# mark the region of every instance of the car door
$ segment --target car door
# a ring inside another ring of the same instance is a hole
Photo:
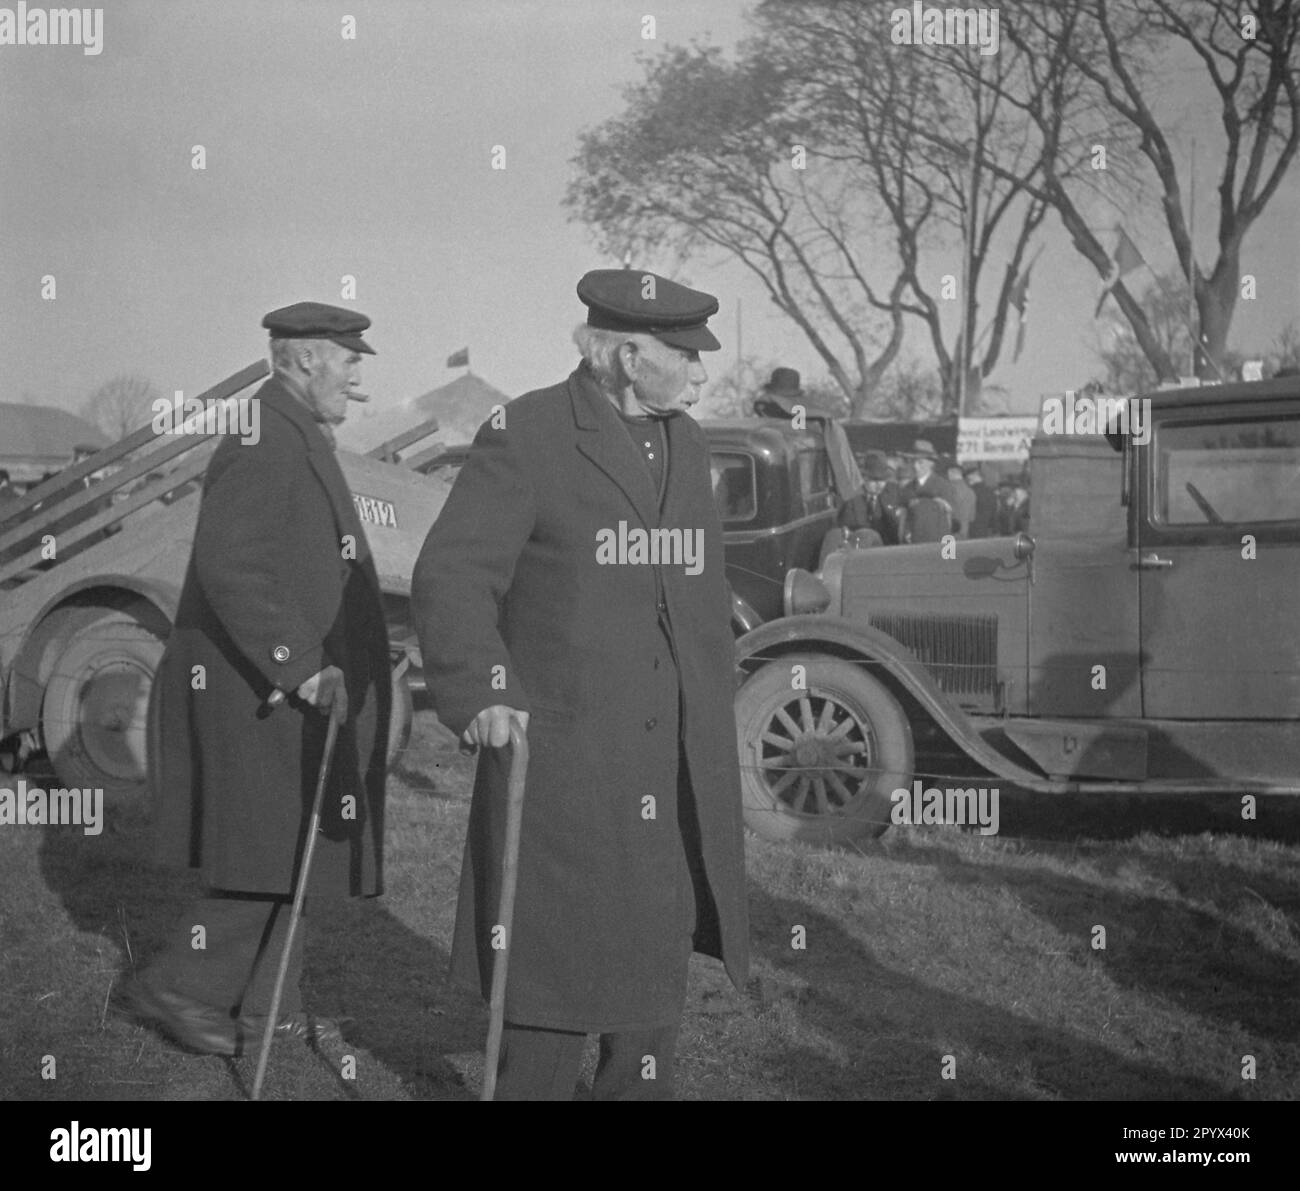
[[[1282,719],[1300,716],[1300,418],[1300,403],[1245,400],[1228,405],[1159,410],[1150,442],[1139,448],[1138,566],[1141,610],[1143,713],[1150,718],[1195,719]]]

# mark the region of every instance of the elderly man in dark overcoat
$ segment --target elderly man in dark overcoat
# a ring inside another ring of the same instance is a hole
[[[584,360],[564,382],[518,397],[485,423],[414,568],[411,604],[438,717],[470,747],[481,747],[462,873],[452,963],[457,977],[488,992],[495,939],[510,949],[504,1037],[497,1094],[502,1099],[573,1099],[586,1034],[601,1035],[595,1099],[669,1099],[691,952],[719,957],[737,985],[746,977],[748,936],[741,805],[733,698],[733,646],[720,524],[712,497],[707,442],[686,412],[706,377],[698,352],[719,346],[706,324],[716,298],[630,268],[593,271],[577,287],[589,317],[574,335]],[[512,719],[527,727],[530,750],[512,938],[495,933],[504,839],[508,731]]]
[[[334,452],[333,426],[342,420],[358,381],[367,317],[319,303],[299,303],[266,315],[275,374],[251,397],[254,433],[222,440],[207,470],[193,547],[174,625],[156,677],[151,704],[156,825],[162,858],[201,867],[209,894],[183,911],[165,950],[123,993],[124,1009],[201,1053],[246,1054],[259,1046],[281,953],[330,716],[340,725],[308,887],[308,906],[333,896],[379,894],[390,677],[386,628],[376,573],[363,531]],[[276,1030],[281,1034],[320,1039],[337,1035],[337,1023],[304,1014],[298,985],[303,949],[295,945]],[[273,708],[277,691],[288,698]]]

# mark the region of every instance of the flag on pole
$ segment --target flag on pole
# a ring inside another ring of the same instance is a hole
[[[1033,265],[1032,262],[1013,284],[1009,298],[1010,304],[1016,309],[1018,316],[1018,326],[1013,358],[1013,363],[1017,362],[1022,354],[1025,338],[1025,330],[1027,319],[1028,288]]]
[[[446,367],[450,368],[468,366],[469,362],[469,350],[467,346],[456,352],[447,358]]]
[[[1094,314],[1094,318],[1099,317],[1106,298],[1120,279],[1146,263],[1139,250],[1120,225],[1116,225],[1117,239],[1113,253],[1110,271],[1104,281]]]

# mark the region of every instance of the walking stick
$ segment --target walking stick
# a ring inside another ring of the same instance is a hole
[[[494,1099],[504,1020],[505,993],[509,952],[512,945],[513,914],[516,890],[525,780],[528,758],[528,747],[524,727],[512,718],[510,724],[511,763],[508,788],[505,851],[497,924],[503,930],[505,945],[495,952],[490,998],[490,1021],[486,1052],[485,1072],[480,1102],[488,1102]]]
[[[331,713],[312,808],[305,848],[296,884],[290,919],[263,1037],[251,1099],[259,1100],[277,1019],[295,935],[303,904],[320,821],[324,790],[328,779],[338,732],[338,722]]]

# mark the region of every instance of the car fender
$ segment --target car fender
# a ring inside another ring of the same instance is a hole
[[[1061,792],[1067,784],[1049,779],[1040,771],[1028,769],[1009,759],[985,740],[968,715],[945,696],[916,655],[889,636],[879,630],[830,615],[800,615],[769,621],[736,641],[736,666],[742,670],[766,652],[781,654],[801,650],[822,650],[837,656],[861,659],[878,667],[887,681],[907,692],[944,733],[975,762],[1003,779],[1037,790]]]

